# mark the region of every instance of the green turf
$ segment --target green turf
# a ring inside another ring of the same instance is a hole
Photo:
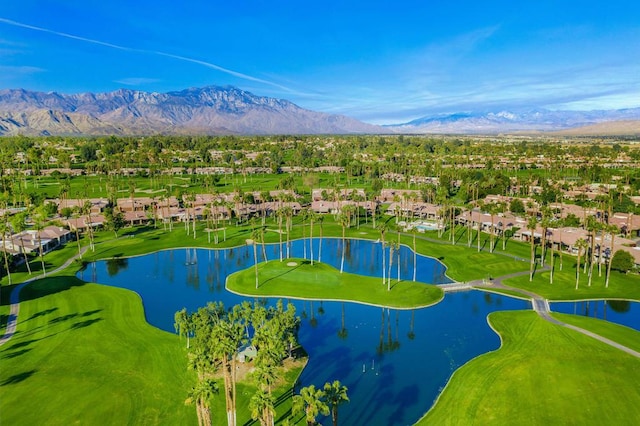
[[[601,277],[596,266],[594,268],[591,286],[588,286],[588,278],[581,268],[578,288],[576,291],[576,259],[565,255],[563,268],[560,272],[558,259],[556,259],[553,280],[550,284],[550,271],[538,271],[534,276],[534,280],[530,283],[528,274],[507,280],[503,283],[511,286],[531,291],[551,300],[573,300],[617,298],[621,299],[640,300],[640,277],[636,274],[624,274],[617,271],[611,271],[609,287],[605,287],[606,269],[603,264]]]
[[[418,424],[459,425],[501,425],[524,424],[538,425],[565,424],[588,425],[634,425],[640,417],[640,360],[634,357],[580,333],[545,321],[533,312],[515,311],[492,313],[489,317],[491,323],[501,336],[503,344],[499,350],[478,357],[457,370],[435,405]],[[629,336],[638,339],[638,332],[629,329]]]
[[[184,344],[177,336],[152,327],[145,320],[141,300],[135,293],[121,289],[86,283],[72,277],[61,276],[37,281],[23,289],[19,325],[15,336],[0,349],[0,424],[23,425],[49,424],[54,425],[83,424],[196,424],[195,407],[184,405],[188,390],[195,382],[195,377],[186,368],[187,362]],[[285,419],[291,406],[291,387],[302,370],[298,367],[285,373],[286,382],[273,392],[280,402],[277,408],[278,418]],[[238,413],[239,425],[251,420],[247,402],[255,390],[251,383],[238,385]],[[224,397],[219,393],[212,402],[214,424],[221,424],[225,421]]]
[[[58,277],[37,281],[23,290],[19,325],[15,336],[0,349],[1,368],[0,373],[0,409],[2,424],[23,425],[46,424],[169,424],[192,423],[196,422],[195,409],[183,405],[191,379],[185,367],[185,357],[179,338],[146,324],[140,299],[133,293],[125,290],[84,283],[72,277]]]
[[[575,315],[556,313],[552,313],[553,317],[563,322],[585,329],[623,345],[640,353],[640,332],[625,326],[598,319]]]
[[[398,281],[392,278],[390,291],[380,278],[367,277],[342,272],[329,265],[315,262],[312,266],[310,260],[298,259],[287,259],[283,261],[276,260],[258,264],[258,286],[256,290],[255,271],[253,267],[240,271],[229,276],[227,280],[227,288],[237,293],[250,296],[259,296],[288,297],[310,299],[351,301],[395,308],[411,308],[427,306],[437,303],[443,298],[443,291],[436,286],[410,281]]]

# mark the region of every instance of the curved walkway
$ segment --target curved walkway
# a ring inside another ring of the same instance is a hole
[[[477,280],[469,283],[474,287],[480,289],[501,289],[519,293],[531,299],[533,308],[540,317],[554,324],[562,326],[576,331],[593,338],[601,342],[616,348],[640,359],[640,353],[630,348],[585,329],[563,322],[551,316],[548,300],[537,294],[530,291],[506,285],[502,281],[506,279],[529,274],[529,271],[506,275],[499,277],[488,283],[482,280]],[[549,268],[544,266],[543,270]]]
[[[0,339],[0,347],[9,341],[15,333],[17,327],[20,304],[20,294],[22,289],[27,285],[35,281],[46,277],[47,274],[42,274],[29,279],[16,286],[11,293],[10,298],[10,311],[4,335]],[[48,274],[53,274],[58,272],[68,267],[74,260],[87,251],[88,247],[83,247],[79,253],[71,257],[60,266],[48,272]]]

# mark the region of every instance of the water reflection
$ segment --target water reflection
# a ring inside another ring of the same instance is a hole
[[[571,314],[584,316],[601,319],[636,329],[640,332],[640,303],[626,300],[592,300],[590,301],[564,302],[554,302],[550,304],[551,310],[555,312]]]
[[[299,338],[311,358],[300,378],[300,386],[317,385],[337,379],[348,387],[351,403],[340,408],[341,423],[352,425],[385,425],[413,423],[429,408],[455,369],[477,355],[496,349],[499,345],[499,338],[486,324],[486,314],[499,309],[530,309],[529,302],[476,291],[448,294],[438,305],[425,309],[401,310],[338,302],[308,301],[293,301],[302,320]],[[186,249],[165,251],[129,259],[126,265],[119,262],[117,272],[104,261],[88,265],[87,269],[77,274],[81,278],[133,290],[142,296],[147,320],[153,325],[173,333],[173,314],[183,307],[193,311],[211,301],[221,301],[228,307],[246,300],[223,289],[226,277],[235,271],[253,266],[253,255],[251,247],[215,251]],[[369,241],[353,240],[349,242],[348,258],[345,251],[345,271],[381,277],[381,245]],[[433,259],[418,255],[414,266],[412,252],[403,246],[393,264],[400,265],[401,279],[411,279],[415,266],[418,280],[426,282],[448,282],[444,267]],[[325,239],[322,244],[322,261],[339,268],[342,247],[340,239]],[[264,247],[269,259],[279,259],[278,244]],[[294,241],[290,249],[292,255],[302,257],[303,249],[301,241]],[[306,244],[314,243],[313,252],[319,254],[319,239],[307,240]],[[202,276],[206,285],[200,282]]]

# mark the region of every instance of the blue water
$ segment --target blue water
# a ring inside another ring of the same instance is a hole
[[[413,310],[396,310],[350,303],[309,301],[292,301],[303,321],[298,339],[310,356],[309,362],[300,379],[299,386],[317,385],[337,379],[347,386],[351,403],[340,407],[340,423],[351,425],[402,425],[414,423],[428,410],[453,372],[473,357],[498,348],[500,344],[499,337],[487,326],[486,315],[497,310],[530,309],[529,302],[477,291],[447,294],[443,301],[432,307]],[[184,306],[191,312],[211,301],[221,301],[228,307],[247,299],[228,292],[223,287],[228,274],[253,266],[253,249],[247,246],[225,250],[175,249],[133,258],[95,262],[77,274],[82,279],[130,289],[142,296],[147,321],[155,326],[174,333],[173,314]],[[345,272],[381,277],[382,252],[379,243],[363,240],[348,240],[345,255]],[[417,256],[417,281],[431,283],[450,282],[441,263],[432,258]],[[324,239],[322,243],[322,261],[339,268],[343,242],[339,239]],[[405,246],[400,251],[400,271],[402,279],[413,279],[413,253]],[[291,257],[302,257],[304,252],[302,240],[292,242]],[[267,246],[267,256],[270,260],[279,258],[278,244]],[[314,241],[314,259],[318,257],[320,240]],[[398,258],[394,262],[392,277],[396,278]]]
[[[629,327],[634,329],[640,331],[640,302],[617,300],[593,300],[591,301],[563,302],[554,302],[550,304],[551,311],[555,312],[585,316],[604,320]]]

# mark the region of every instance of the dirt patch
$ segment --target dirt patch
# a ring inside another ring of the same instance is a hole
[[[298,263],[296,262],[289,262],[288,261],[287,266],[294,267],[294,266],[298,266]]]

